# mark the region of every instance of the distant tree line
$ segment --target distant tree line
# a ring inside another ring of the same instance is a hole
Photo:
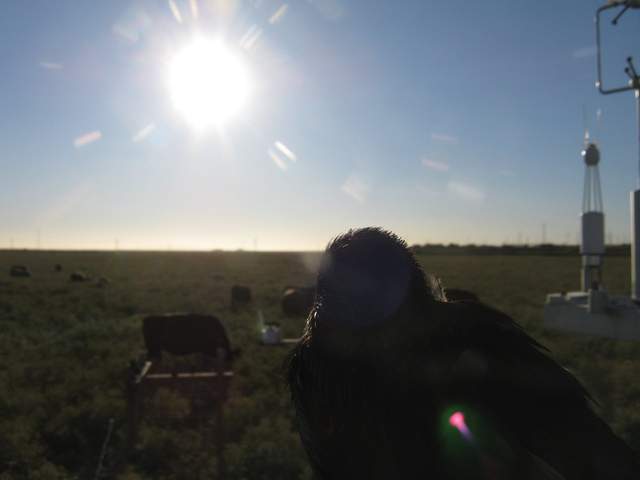
[[[436,244],[412,245],[411,249],[418,254],[443,255],[544,255],[571,256],[576,256],[580,254],[578,245],[563,245],[547,243],[543,244],[519,245],[512,245],[508,244],[498,245],[484,245],[448,243],[450,244]],[[630,256],[630,244],[618,244],[616,245],[607,245],[606,250],[606,256]]]

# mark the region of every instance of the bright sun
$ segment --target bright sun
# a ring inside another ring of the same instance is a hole
[[[234,56],[221,42],[199,38],[179,52],[171,61],[169,75],[169,91],[174,105],[194,127],[201,129],[211,125],[222,126],[243,107],[249,94],[249,83],[246,69],[238,57]]]

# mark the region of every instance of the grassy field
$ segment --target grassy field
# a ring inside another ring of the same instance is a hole
[[[215,314],[225,323],[233,343],[244,351],[235,365],[236,376],[225,412],[229,479],[288,479],[309,478],[309,471],[294,428],[286,389],[282,383],[281,366],[287,349],[260,346],[258,342],[257,308],[263,310],[266,319],[282,322],[286,337],[299,335],[305,318],[283,319],[279,299],[284,285],[312,285],[319,254],[229,252],[193,253],[169,252],[52,252],[0,251],[0,296],[0,479],[25,478],[41,479],[93,477],[110,418],[114,419],[114,432],[108,446],[104,473],[111,478],[125,451],[125,379],[128,362],[144,351],[140,320],[148,313],[194,312]],[[445,286],[474,290],[482,300],[511,314],[527,331],[552,350],[555,358],[575,373],[591,389],[605,418],[637,450],[640,444],[640,344],[549,332],[542,327],[542,307],[546,293],[578,289],[579,257],[494,256],[420,256],[425,269],[441,278]],[[185,425],[182,419],[190,408],[186,400],[167,390],[153,398],[153,411],[170,413],[169,418],[143,422],[138,450],[117,473],[119,478],[189,479],[214,478],[216,459],[212,445],[205,440],[204,429]],[[628,258],[608,258],[604,277],[610,293],[626,293],[629,289]],[[228,296],[232,284],[250,285],[254,298],[252,307],[232,313]],[[10,278],[7,271],[12,264],[26,264],[33,273],[32,278]],[[87,283],[69,283],[69,272],[82,269],[93,278]],[[97,286],[99,276],[111,281],[105,288]],[[54,272],[55,263],[63,265],[63,272]]]

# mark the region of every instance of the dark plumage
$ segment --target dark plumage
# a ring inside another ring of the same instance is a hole
[[[285,287],[281,301],[281,305],[283,313],[288,316],[307,316],[314,303],[315,293],[315,287]]]
[[[638,479],[640,472],[637,457],[592,410],[590,396],[576,379],[547,355],[547,350],[530,337],[508,316],[478,302],[447,302],[438,282],[425,275],[404,242],[391,233],[371,228],[346,232],[328,246],[318,275],[316,300],[301,339],[288,358],[288,378],[301,436],[316,476],[322,479],[450,479],[459,478],[498,479]],[[467,431],[451,426],[462,417]],[[463,416],[450,416],[459,411]]]
[[[445,288],[444,293],[446,298],[448,302],[455,301],[473,301],[477,302],[480,301],[478,295],[468,290],[461,289],[455,288]]]

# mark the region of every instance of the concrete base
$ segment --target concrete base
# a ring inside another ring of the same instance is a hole
[[[564,294],[548,294],[544,309],[544,324],[546,328],[624,340],[640,340],[640,307],[633,302],[629,297],[610,297],[603,291],[591,290],[587,292],[571,292]]]

